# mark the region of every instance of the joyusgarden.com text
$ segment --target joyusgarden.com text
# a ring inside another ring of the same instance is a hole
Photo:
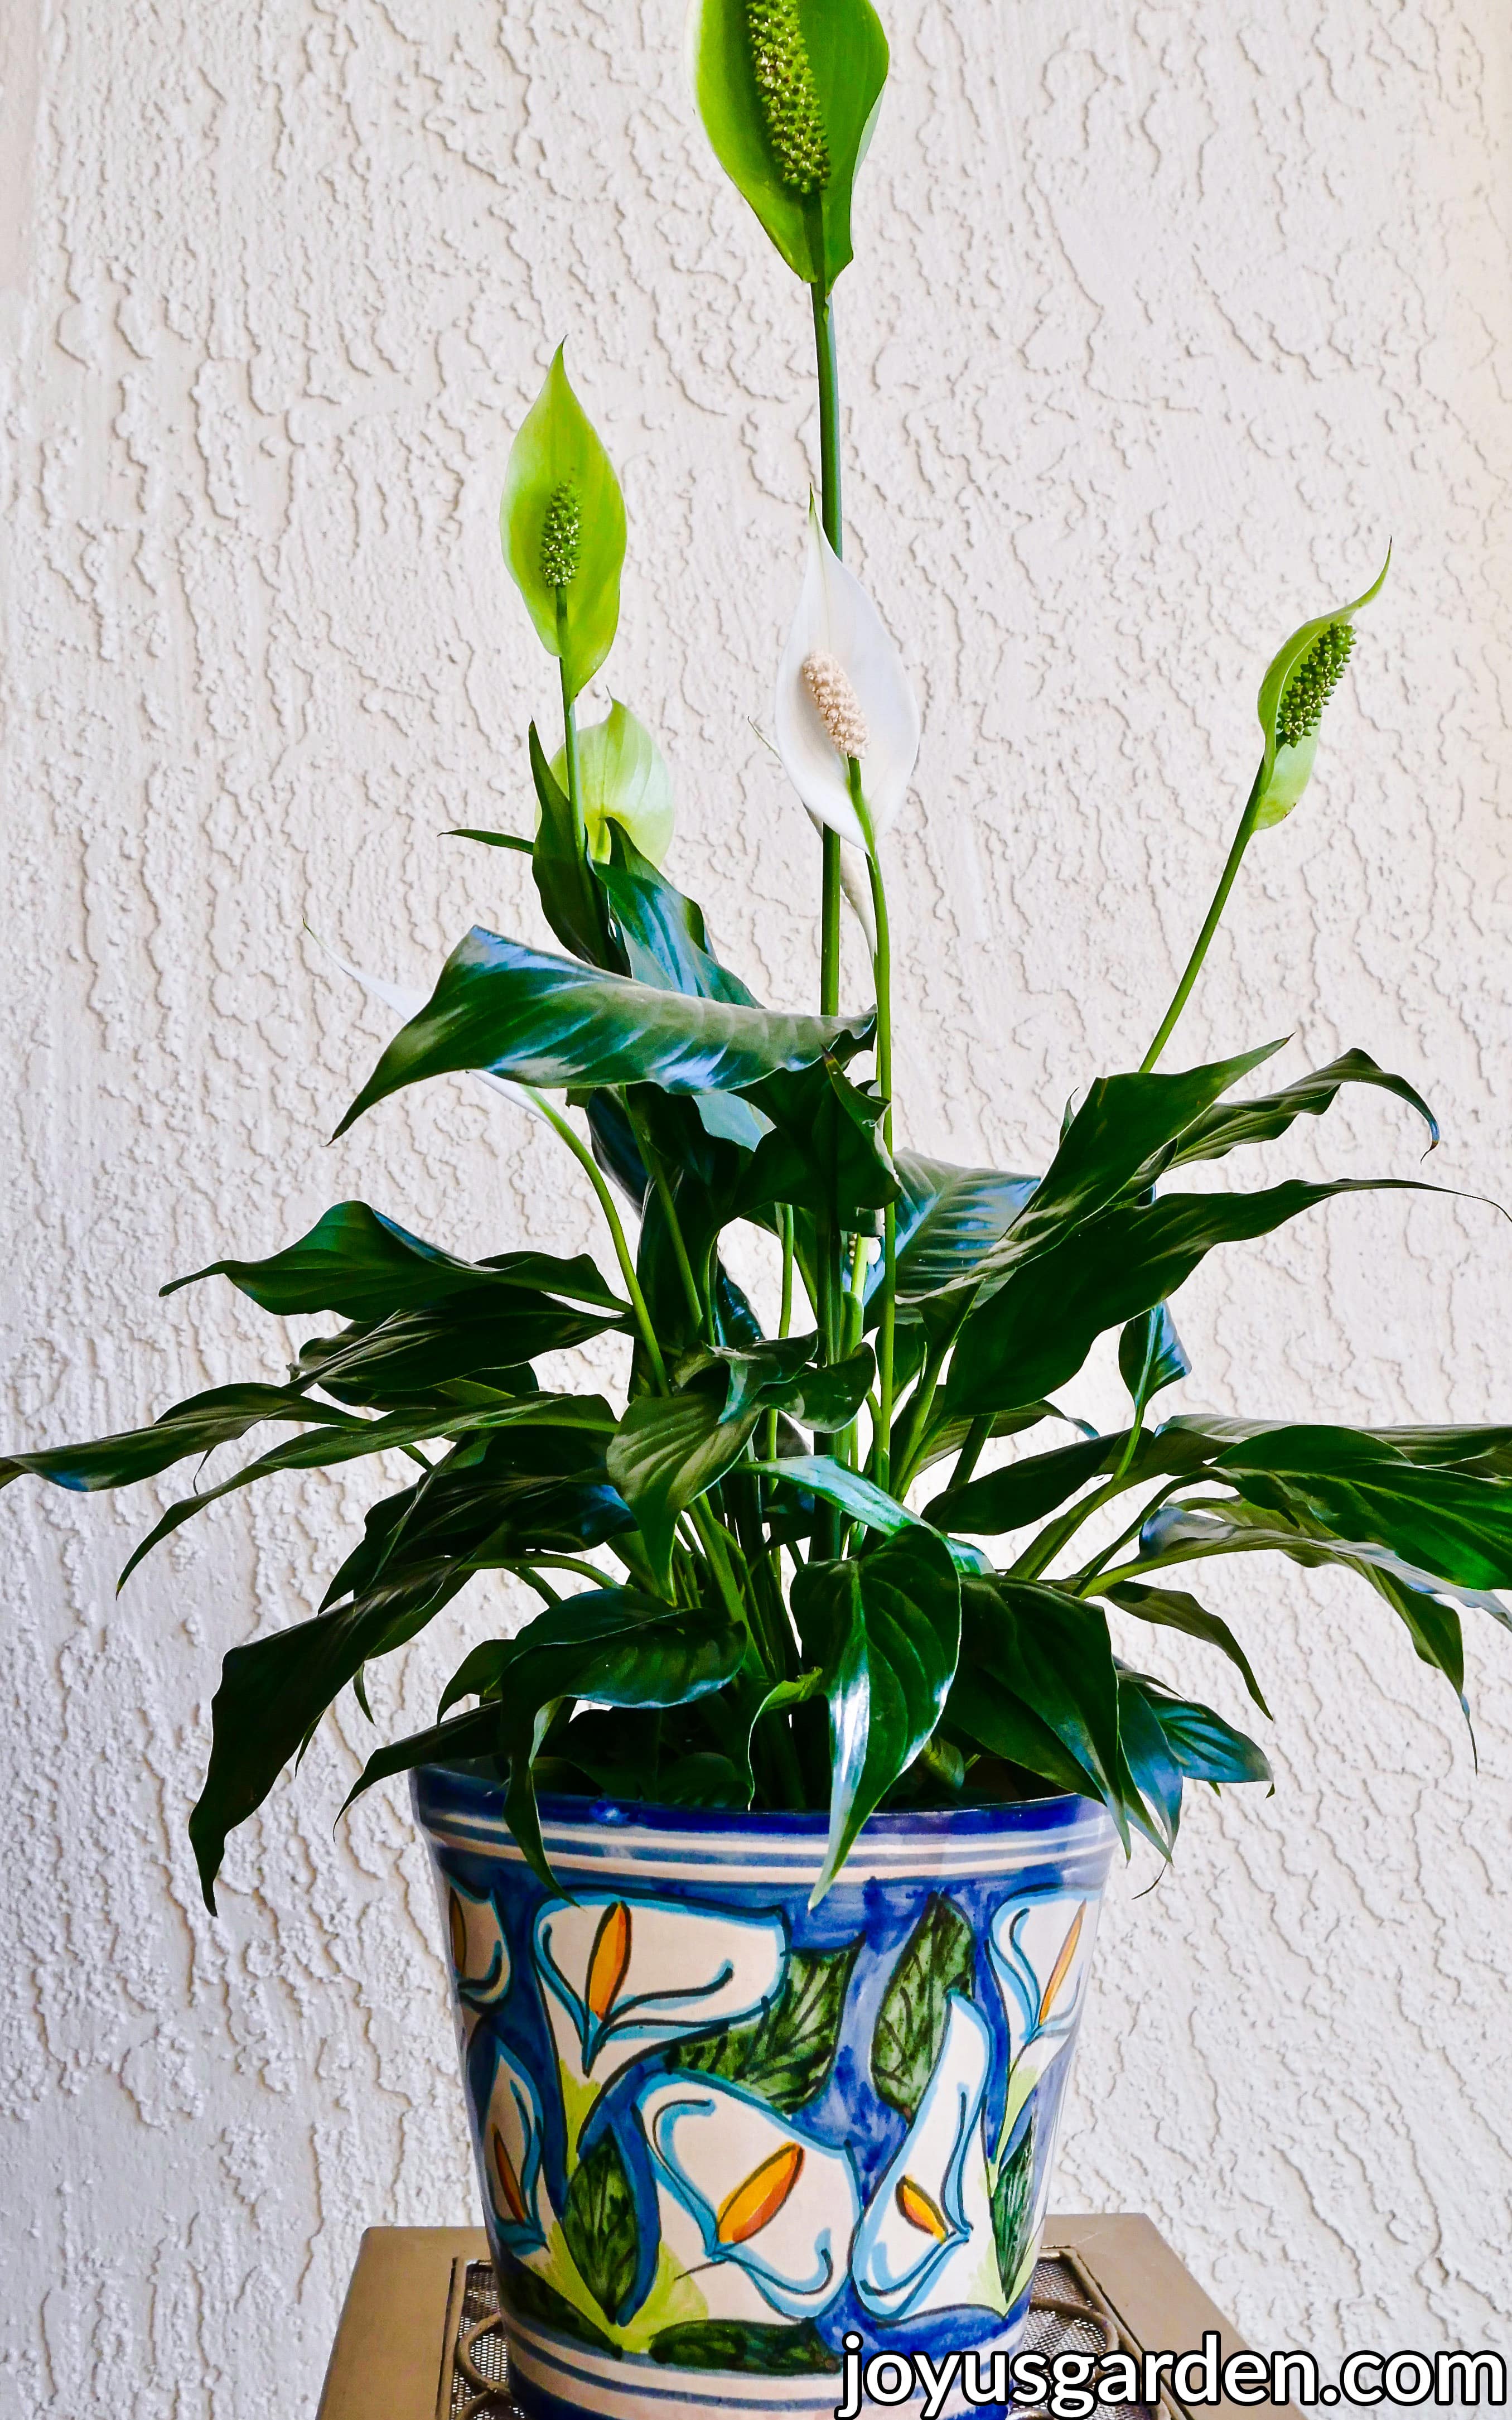
[[[910,2407],[926,2420],[965,2408],[1041,2410],[1053,2420],[1087,2420],[1119,2405],[1158,2406],[1163,2392],[1184,2408],[1268,2405],[1332,2408],[1504,2406],[1507,2368],[1502,2356],[1490,2351],[1356,2350],[1343,2358],[1335,2379],[1323,2377],[1314,2355],[1300,2350],[1221,2352],[1218,2334],[1209,2330],[1197,2349],[1094,2354],[1083,2351],[963,2351],[933,2356],[903,2350],[866,2352],[859,2335],[843,2339],[843,2382],[835,2420],[859,2420],[869,2408]]]

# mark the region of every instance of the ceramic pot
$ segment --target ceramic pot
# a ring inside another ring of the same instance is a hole
[[[414,1807],[430,1845],[451,1958],[467,2102],[509,2338],[512,2391],[532,2420],[728,2420],[778,2411],[829,2415],[845,2397],[844,2353],[906,2353],[977,2350],[976,2381],[991,2387],[991,2352],[1017,2349],[1048,2195],[1056,2124],[1071,2062],[1114,1830],[1103,1807],[1071,1797],[960,1812],[884,1815],[868,1822],[836,1885],[810,1910],[827,1828],[824,1817],[701,1812],[545,1798],[541,1824],[558,1891],[531,1872],[506,1827],[497,1785],[435,1767],[414,1776]],[[879,2396],[904,2409],[895,2363],[869,2373]]]

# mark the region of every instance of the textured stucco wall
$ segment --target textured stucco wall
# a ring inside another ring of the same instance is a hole
[[[524,725],[553,687],[499,563],[493,519],[508,438],[559,335],[624,476],[633,536],[614,685],[663,735],[682,802],[674,868],[769,998],[811,985],[813,840],[754,736],[794,593],[812,439],[803,300],[708,161],[682,86],[677,0],[9,0],[0,13],[5,628],[5,1432],[33,1441],[128,1423],[196,1386],[279,1368],[284,1339],[224,1288],[156,1302],[158,1283],[225,1249],[269,1249],[354,1192],[460,1249],[592,1240],[587,1195],[548,1142],[458,1080],[383,1109],[333,1151],[324,1141],[383,1027],[325,972],[301,924],[418,979],[473,916],[537,933],[525,867],[437,840],[442,825],[525,818]],[[1502,0],[892,0],[896,74],[857,212],[863,256],[841,287],[853,543],[926,701],[919,784],[896,843],[907,1133],[945,1153],[1041,1165],[1068,1091],[1139,1051],[1167,990],[1252,766],[1254,680],[1278,635],[1398,552],[1304,812],[1258,847],[1184,1036],[1191,1056],[1291,1031],[1290,1070],[1358,1041],[1427,1088],[1444,1117],[1443,1183],[1507,1192],[1509,239],[1512,34]],[[345,1710],[264,1820],[233,1846],[222,1922],[199,1909],[183,1837],[221,1652],[309,1609],[364,1496],[337,1480],[284,1483],[191,1527],[116,1601],[113,1575],[169,1486],[125,1503],[12,1488],[0,1504],[7,1627],[0,1872],[0,2410],[65,2420],[309,2411],[361,2226],[464,2218],[473,2206],[424,1879],[397,1789],[331,1829],[363,1726]],[[1210,1591],[1242,1624],[1279,1716],[1276,1795],[1194,1805],[1175,1873],[1119,1884],[1061,2165],[1061,2206],[1147,2208],[1260,2342],[1509,2343],[1512,1640],[1472,1634],[1480,1778],[1454,1702],[1360,1590],[1254,1571]],[[1342,1204],[1200,1276],[1184,1297],[1195,1403],[1357,1418],[1508,1416],[1512,1239],[1489,1209],[1390,1196]],[[1368,1101],[1329,1121],[1332,1167],[1414,1169],[1406,1113]],[[383,1718],[419,1712],[462,1621],[381,1688]],[[1165,1667],[1241,1716],[1232,1678],[1193,1648]],[[1312,1132],[1270,1155],[1277,1174],[1318,1164]],[[1068,1393],[1111,1408],[1105,1372]]]

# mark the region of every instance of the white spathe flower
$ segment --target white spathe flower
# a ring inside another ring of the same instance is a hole
[[[806,807],[844,839],[865,848],[867,840],[852,799],[847,756],[856,755],[873,839],[879,839],[898,816],[912,777],[921,735],[918,708],[899,655],[870,597],[830,547],[810,499],[807,562],[798,608],[780,660],[775,704],[775,737],[781,762]]]
[[[559,2056],[572,2080],[602,2087],[619,2070],[651,2048],[760,2014],[777,1992],[785,1968],[788,1943],[779,1916],[738,1917],[676,1903],[626,1900],[604,1893],[587,1893],[575,1902],[550,1900],[539,1911],[534,1927],[534,1953]]]
[[[1001,2132],[1006,2142],[1032,2091],[1072,2038],[1088,1969],[1098,1914],[1098,1902],[1057,1891],[1007,1903],[995,1911],[988,1931],[989,1959],[1002,1993],[1009,2030],[1011,2057],[1009,2087]]]
[[[993,2064],[992,2034],[981,2013],[962,1994],[952,1993],[939,2055],[908,2134],[872,2197],[856,2238],[852,2272],[857,2296],[871,2316],[887,2322],[963,2304],[1004,2313],[984,2139],[983,2112]]]
[[[722,2079],[686,2071],[648,2079],[636,2102],[654,2160],[663,2243],[697,2283],[712,2319],[768,2320],[774,2309],[792,2319],[813,2318],[842,2290],[860,2203],[850,2153],[825,2144],[766,2104]]]

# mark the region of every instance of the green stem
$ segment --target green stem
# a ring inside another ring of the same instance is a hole
[[[838,556],[842,553],[842,527],[841,452],[840,448],[838,360],[832,295],[820,280],[810,286],[815,344],[820,430],[821,520],[826,538]]]
[[[566,597],[564,589],[556,591],[556,619],[564,737],[564,752],[567,795],[572,811],[575,832],[586,856],[586,837],[580,799],[580,772],[574,697],[569,689],[565,649],[566,630]]]
[[[1261,795],[1263,766],[1257,772],[1206,918],[1191,955],[1159,1029],[1144,1059],[1139,1072],[1149,1073],[1155,1066],[1185,1006],[1220,921],[1257,822]]]
[[[890,932],[886,890],[875,836],[862,789],[860,766],[854,757],[847,764],[852,800],[865,838],[876,937],[873,962],[876,1007],[875,1068],[877,1085],[887,1103],[883,1120],[883,1140],[890,1155],[893,1136]],[[881,1420],[874,1450],[874,1481],[885,1490],[889,1486],[894,1383],[897,1247],[895,1204],[888,1203],[884,1210],[883,1266],[878,1340],[878,1388]]]
[[[832,298],[821,274],[810,284],[820,434],[820,513],[825,536],[838,556],[843,551],[838,366]],[[828,1016],[839,1014],[841,971],[841,840],[826,825],[822,835],[820,1013]],[[833,1218],[821,1216],[816,1233],[819,1300],[817,1307],[823,1359],[832,1361],[838,1355],[841,1287],[840,1233]],[[811,260],[822,265],[824,255],[823,205],[817,194],[806,205]],[[821,1550],[832,1555],[838,1549],[839,1523],[833,1508],[825,1508],[821,1520]]]
[[[670,1392],[664,1360],[620,1218],[608,1186],[590,1149],[583,1143],[565,1118],[558,1113],[545,1096],[531,1086],[522,1088],[585,1170],[609,1226],[616,1256],[658,1392]]]
[[[704,1319],[704,1301],[698,1285],[677,1216],[671,1187],[660,1156],[652,1143],[643,1119],[625,1098],[626,1111],[643,1160],[651,1177],[666,1219],[682,1286],[695,1333],[701,1332]]]
[[[778,1205],[777,1217],[782,1254],[780,1300],[778,1331],[779,1338],[786,1338],[791,1331],[794,1282],[794,1214],[790,1205]],[[778,1429],[779,1414],[774,1409],[766,1417],[764,1459],[770,1462],[777,1459]]]
[[[983,1415],[972,1419],[948,1484],[952,1489],[964,1485],[973,1475],[980,1456],[991,1434],[992,1415]]]

